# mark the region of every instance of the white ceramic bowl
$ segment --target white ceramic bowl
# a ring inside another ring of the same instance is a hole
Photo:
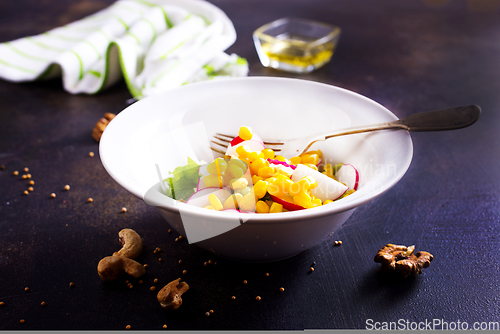
[[[217,255],[236,260],[258,262],[269,262],[291,257],[325,240],[351,216],[355,208],[375,198],[389,189],[400,180],[410,165],[413,149],[409,133],[402,130],[390,130],[339,137],[315,144],[312,148],[322,149],[326,162],[353,164],[360,173],[359,191],[343,199],[317,208],[277,214],[251,214],[245,217],[246,221],[237,227],[231,229],[236,213],[215,212],[174,201],[161,193],[157,166],[164,177],[177,166],[186,164],[188,154],[209,163],[213,158],[208,141],[216,132],[236,134],[241,125],[249,126],[264,139],[289,138],[364,124],[371,124],[398,119],[395,115],[379,104],[354,92],[328,85],[304,80],[267,77],[248,77],[233,79],[222,79],[186,85],[139,101],[119,113],[105,130],[100,143],[100,157],[107,172],[122,186],[141,200],[149,189],[149,203],[158,207],[160,213],[175,230],[186,236],[181,214],[196,221],[200,227],[213,226],[228,226],[228,232],[194,243]]]

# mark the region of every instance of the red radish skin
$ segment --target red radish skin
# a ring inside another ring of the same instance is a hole
[[[337,179],[341,182],[345,183],[349,187],[352,189],[356,190],[358,189],[359,181],[359,173],[355,167],[353,165],[349,164],[343,164],[341,168],[338,171],[336,175],[337,175]],[[346,167],[346,166],[354,171],[354,176],[353,180],[351,177],[352,177],[350,173],[345,174],[344,172],[341,172],[342,168]],[[345,178],[350,178],[348,179]]]
[[[273,195],[270,195],[273,201],[283,205],[283,208],[289,211],[294,211],[301,210],[305,209],[305,208],[294,203],[292,203],[280,198]]]
[[[240,137],[238,136],[234,138],[230,143],[231,146],[233,146],[237,145],[242,142],[245,141]]]

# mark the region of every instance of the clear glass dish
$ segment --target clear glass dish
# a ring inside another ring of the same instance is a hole
[[[339,39],[341,30],[339,27],[324,23],[310,20],[294,18],[282,18],[262,26],[254,32],[253,37],[256,49],[260,60],[263,66],[296,73],[309,73],[319,68],[329,62],[334,52]]]

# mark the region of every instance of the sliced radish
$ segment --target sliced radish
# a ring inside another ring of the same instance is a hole
[[[204,188],[194,193],[186,202],[187,204],[192,205],[199,207],[204,207],[211,204],[209,203],[208,196],[213,193],[223,204],[231,194],[227,189],[223,188],[224,189],[216,188]]]
[[[239,144],[240,143],[244,141],[241,137],[238,136],[236,137],[230,142],[230,146],[234,146]]]
[[[237,157],[236,148],[240,146],[246,145],[247,146],[253,151],[257,151],[259,152],[266,148],[262,140],[258,135],[254,134],[253,135],[251,140],[242,141],[235,145],[232,145],[232,141],[228,146],[228,147],[225,154],[233,157]]]
[[[343,164],[339,170],[338,169],[335,175],[338,181],[344,183],[348,188],[352,189],[357,190],[359,182],[359,174],[357,170],[353,165],[349,164]]]
[[[318,186],[311,190],[312,194],[316,197],[321,199],[322,202],[326,200],[335,200],[342,196],[348,189],[348,187],[341,183],[313,169],[302,164],[298,164],[291,177],[292,181],[297,182],[301,179],[306,176],[312,176],[317,182]]]
[[[305,209],[305,208],[296,204],[285,200],[280,198],[273,195],[270,195],[270,196],[273,201],[278,203],[282,205],[284,209],[288,210],[289,211],[294,211],[301,210]]]

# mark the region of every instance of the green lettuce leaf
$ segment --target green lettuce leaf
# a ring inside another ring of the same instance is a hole
[[[201,176],[199,173],[199,165],[194,161],[188,157],[188,161],[187,165],[183,166],[176,167],[173,172],[170,172],[171,176],[164,180],[168,186],[167,192],[167,196],[177,200],[181,199],[186,201],[189,197],[193,195],[197,187],[198,181]]]

